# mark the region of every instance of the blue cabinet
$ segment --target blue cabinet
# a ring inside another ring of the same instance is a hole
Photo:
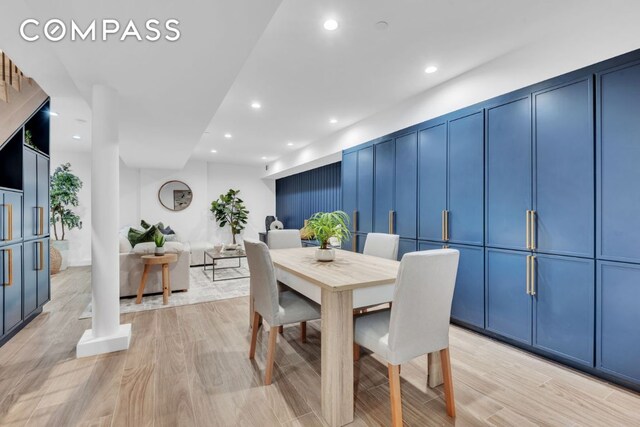
[[[22,244],[17,244],[0,248],[0,277],[2,280],[3,296],[2,300],[3,314],[3,335],[9,332],[22,321]]]
[[[594,280],[595,264],[593,260],[580,258],[545,255],[535,255],[532,261],[532,288],[534,295],[534,334],[533,345],[539,348],[587,366],[593,366],[594,360],[595,285]]]
[[[602,259],[632,262],[640,262],[640,197],[638,197],[638,184],[640,180],[640,103],[640,64],[636,63],[603,72],[597,76],[597,183],[598,202],[596,210],[597,214],[597,256]]]
[[[487,248],[485,253],[486,313],[486,329],[490,331],[525,344],[532,344],[532,317],[533,301],[528,292],[527,277],[530,252],[511,251]]]
[[[553,254],[587,257],[594,257],[595,228],[594,207],[595,199],[594,140],[592,78],[584,79],[534,94],[534,141],[535,161],[534,200],[535,222],[534,227],[536,251]]]
[[[483,245],[484,241],[484,115],[482,111],[449,121],[448,150],[448,203],[447,208],[449,216],[448,221],[448,240],[452,243]]]
[[[404,254],[417,251],[418,249],[417,241],[416,240],[406,239],[401,238],[399,242],[398,259],[399,260],[401,260]]]
[[[439,242],[431,242],[421,241],[419,242],[418,243],[418,250],[423,251],[427,250],[431,250],[442,249],[444,246],[444,244]]]
[[[414,131],[413,133],[396,138],[395,171],[395,222],[394,233],[400,235],[401,238],[416,239],[417,235],[417,177],[418,163],[417,154],[418,150],[417,143],[417,135]]]
[[[41,239],[39,240],[28,241],[24,243],[23,258],[23,307],[24,317],[28,316],[44,304],[50,299],[49,288],[49,239]]]
[[[23,174],[24,210],[24,239],[42,238],[49,235],[49,159],[25,147],[23,160],[24,164]]]
[[[374,157],[373,147],[368,147],[358,151],[357,156],[357,218],[356,231],[366,233],[371,232],[373,228],[373,199],[374,179],[373,175]]]
[[[356,226],[355,221],[354,214],[357,209],[357,151],[348,153],[344,153],[342,160],[342,210],[346,212],[351,217],[350,230],[353,232]],[[343,249],[351,248],[348,241],[343,243]]]
[[[390,216],[390,212],[394,210],[394,192],[395,160],[395,141],[391,139],[375,145],[374,190],[374,231],[380,233],[388,233],[392,227],[389,222],[394,220]]]
[[[11,244],[22,240],[22,193],[10,191],[0,191],[0,245]]]
[[[526,239],[527,231],[527,212],[532,207],[532,155],[530,98],[526,97],[487,110],[486,154],[486,246],[513,249],[527,249]]]
[[[367,234],[357,234],[359,235],[355,235],[356,241],[356,249],[358,253],[363,253],[365,244],[366,242]]]
[[[42,239],[37,242],[39,246],[37,254],[38,255],[37,264],[37,297],[38,307],[42,306],[51,299],[50,290],[50,253],[49,239]]]
[[[452,305],[451,317],[456,320],[475,326],[479,328],[484,328],[485,317],[484,258],[484,248],[475,246],[453,245],[448,245],[449,248],[458,250],[460,254],[456,283]]]
[[[597,267],[596,312],[596,368],[606,373],[637,384],[640,383],[640,324],[640,265],[629,264],[606,261],[598,261]]]
[[[418,204],[419,208],[418,233],[419,239],[436,241],[444,240],[442,222],[443,213],[447,208],[447,130],[446,121],[420,131],[418,142]]]

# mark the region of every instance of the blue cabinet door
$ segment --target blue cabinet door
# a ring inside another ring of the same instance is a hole
[[[640,63],[603,72],[598,77],[596,104],[597,112],[597,183],[598,195],[597,218],[597,256],[603,259],[633,262],[640,262],[640,199],[637,192],[637,187],[640,180],[640,110]]]
[[[442,249],[444,246],[444,244],[440,242],[431,242],[421,241],[419,242],[418,243],[418,250],[422,251],[429,250],[433,250]]]
[[[442,228],[442,211],[447,210],[447,130],[446,123],[443,123],[420,131],[418,143],[418,184],[419,228],[418,233],[419,239],[438,241],[443,241]]]
[[[37,291],[38,307],[42,306],[50,300],[50,256],[49,252],[50,248],[49,243],[49,239],[42,239],[37,242],[39,247],[37,249],[38,263],[37,276],[38,274],[37,283]]]
[[[23,193],[24,215],[23,219],[24,239],[31,239],[38,236],[37,224],[39,212],[38,211],[38,203],[37,154],[28,149],[24,149],[23,156]]]
[[[346,212],[351,217],[350,230],[353,231],[355,226],[353,215],[357,208],[357,152],[343,153],[342,164],[342,210]],[[343,248],[345,248],[345,244],[343,244]]]
[[[390,218],[389,214],[394,208],[394,186],[395,164],[395,144],[393,140],[389,140],[375,145],[374,192],[374,231],[380,233],[388,233],[390,229],[389,224]]]
[[[394,232],[403,238],[416,239],[417,235],[417,170],[418,166],[417,153],[417,135],[416,132],[397,138],[395,142],[396,154],[395,159],[396,163],[395,172],[395,223]]]
[[[367,233],[372,231],[373,227],[373,197],[374,179],[373,175],[374,165],[374,157],[373,146],[358,150],[357,169],[357,212],[358,210],[357,229],[358,232]]]
[[[406,239],[400,239],[399,244],[398,256],[398,260],[401,260],[404,254],[417,251],[417,242],[416,240]]]
[[[366,242],[367,234],[359,234],[355,236],[357,242],[356,246],[358,254],[359,253],[363,253],[365,244]]]
[[[4,293],[4,335],[22,321],[22,244],[15,245],[4,247],[0,250],[2,261],[2,267],[0,267]]]
[[[486,312],[486,329],[503,336],[530,345],[532,341],[532,298],[527,292],[527,257],[530,252],[509,251],[487,248],[485,254]]]
[[[23,310],[25,318],[35,311],[38,307],[37,296],[37,291],[39,252],[40,247],[38,241],[29,241],[24,243],[23,250]]]
[[[480,328],[484,328],[485,315],[484,262],[484,248],[472,246],[454,245],[449,245],[450,248],[458,250],[460,254],[456,283],[452,305],[451,317],[457,320],[476,326]]]
[[[49,221],[47,220],[49,216],[49,172],[49,159],[43,156],[39,155],[37,157],[37,204],[39,211],[38,221],[39,231],[39,236],[49,236]]]
[[[449,126],[448,167],[448,180],[449,242],[477,245],[484,245],[484,116],[482,111],[478,113],[450,121]]]
[[[571,257],[564,257],[548,255],[535,255],[534,260],[534,279],[532,286],[535,292],[534,301],[534,346],[587,366],[593,366],[594,360],[595,289],[594,278],[595,265],[593,260]]]
[[[534,95],[534,124],[535,176],[534,199],[536,242],[536,249],[540,252],[563,255],[594,257],[595,231],[594,210],[595,196],[594,181],[595,177],[594,158],[595,145],[593,129],[593,114],[592,79],[585,79],[538,93]]]
[[[532,201],[532,169],[530,100],[528,97],[489,109],[487,113],[486,192],[486,246],[514,249],[526,249],[526,211],[531,209]]]
[[[605,372],[635,383],[640,383],[640,320],[640,265],[627,264],[605,261],[599,261],[597,267],[596,314],[596,368]]]
[[[0,191],[0,245],[10,244],[22,240],[22,194],[8,191],[4,192]]]

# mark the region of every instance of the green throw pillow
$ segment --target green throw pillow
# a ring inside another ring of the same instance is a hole
[[[145,230],[150,228],[152,225],[146,221],[142,219],[140,224]],[[163,223],[161,222],[159,222],[159,223],[155,225],[158,229],[162,229],[165,228]]]
[[[151,226],[143,231],[138,230],[131,228],[128,233],[128,240],[134,248],[137,243],[154,242],[154,237],[158,231],[157,226]]]

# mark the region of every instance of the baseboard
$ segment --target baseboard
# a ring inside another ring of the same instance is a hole
[[[72,261],[69,262],[68,267],[80,267],[89,266],[92,264],[91,259],[84,259],[86,260],[81,260],[70,262]]]
[[[128,350],[131,338],[131,324],[125,324],[120,326],[117,332],[111,336],[96,338],[93,335],[93,331],[89,329],[84,332],[76,347],[76,357],[79,358],[114,352],[119,351]]]

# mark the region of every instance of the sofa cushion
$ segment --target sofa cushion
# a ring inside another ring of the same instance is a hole
[[[132,228],[129,229],[128,236],[128,240],[134,248],[138,243],[150,242],[154,242],[154,237],[158,231],[156,226],[152,226],[147,229],[143,231]]]
[[[156,249],[155,243],[151,242],[138,243],[138,244],[134,246],[132,252],[135,254],[143,255],[147,255],[154,254]],[[184,246],[179,242],[168,242],[164,244],[165,249],[165,253],[180,253],[184,251]]]
[[[122,253],[130,253],[133,248],[127,237],[121,236],[120,235],[119,242],[119,252]]]

